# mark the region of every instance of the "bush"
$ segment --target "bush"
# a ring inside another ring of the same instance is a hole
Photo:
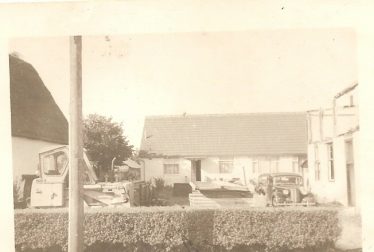
[[[13,203],[14,209],[20,208],[24,208],[25,207],[23,191],[24,185],[24,181],[23,181],[19,179],[14,182],[13,183]]]
[[[19,199],[21,198],[21,196],[18,183],[17,182],[13,182],[13,197],[14,207],[18,201],[19,203]]]
[[[158,251],[223,251],[229,250],[236,251],[289,251],[301,249],[311,249],[318,251],[332,246],[340,234],[337,211],[321,208],[315,208],[243,209],[202,209],[158,208],[144,208],[122,209],[115,208],[99,209],[87,209],[85,215],[85,241],[86,251]],[[62,209],[58,210],[18,210],[15,214],[15,241],[17,251],[43,249],[47,251],[52,248],[67,250],[67,239],[68,217],[67,210]]]
[[[162,191],[165,187],[165,180],[162,178],[154,178],[154,185],[156,192],[158,192]]]

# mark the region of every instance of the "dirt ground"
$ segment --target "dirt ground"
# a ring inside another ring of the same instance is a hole
[[[165,187],[163,190],[158,193],[158,197],[161,199],[165,200],[165,201],[168,206],[178,206],[185,207],[190,205],[188,196],[183,197],[181,196],[174,196],[173,193],[173,189],[169,187]]]
[[[361,214],[357,209],[353,208],[345,208],[340,211],[340,221],[342,232],[340,239],[336,243],[336,248],[342,251],[361,251],[362,245],[361,222]]]

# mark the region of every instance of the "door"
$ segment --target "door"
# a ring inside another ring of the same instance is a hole
[[[29,204],[33,207],[52,207],[52,206],[56,207],[60,207],[64,205],[64,197],[65,199],[64,190],[64,185],[65,184],[56,182],[54,183],[48,183],[44,181],[41,179],[35,179],[33,182],[31,192],[31,204]]]
[[[348,206],[355,206],[356,202],[355,181],[354,161],[353,154],[353,145],[352,140],[350,140],[345,142],[346,155],[346,159],[347,179],[347,194]]]
[[[191,179],[193,182],[196,181],[201,181],[201,160],[191,160]]]
[[[196,181],[201,181],[201,160],[197,160],[195,161],[196,163]]]

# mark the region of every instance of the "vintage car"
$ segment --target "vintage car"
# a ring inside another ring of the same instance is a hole
[[[272,200],[271,202],[272,206],[299,205],[307,206],[311,205],[315,205],[316,203],[314,196],[304,188],[303,183],[303,177],[296,173],[267,173],[261,174],[258,178],[258,182],[256,186],[255,191],[260,194],[266,195],[268,189],[269,181],[272,183]]]

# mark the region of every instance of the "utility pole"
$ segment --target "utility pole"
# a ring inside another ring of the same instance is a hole
[[[70,40],[70,111],[69,138],[69,161],[70,165],[69,174],[69,222],[68,245],[68,252],[82,252],[84,239],[83,234],[84,208],[83,210],[82,191],[83,191],[82,178],[83,143],[82,134],[82,40],[81,36],[72,36]]]

